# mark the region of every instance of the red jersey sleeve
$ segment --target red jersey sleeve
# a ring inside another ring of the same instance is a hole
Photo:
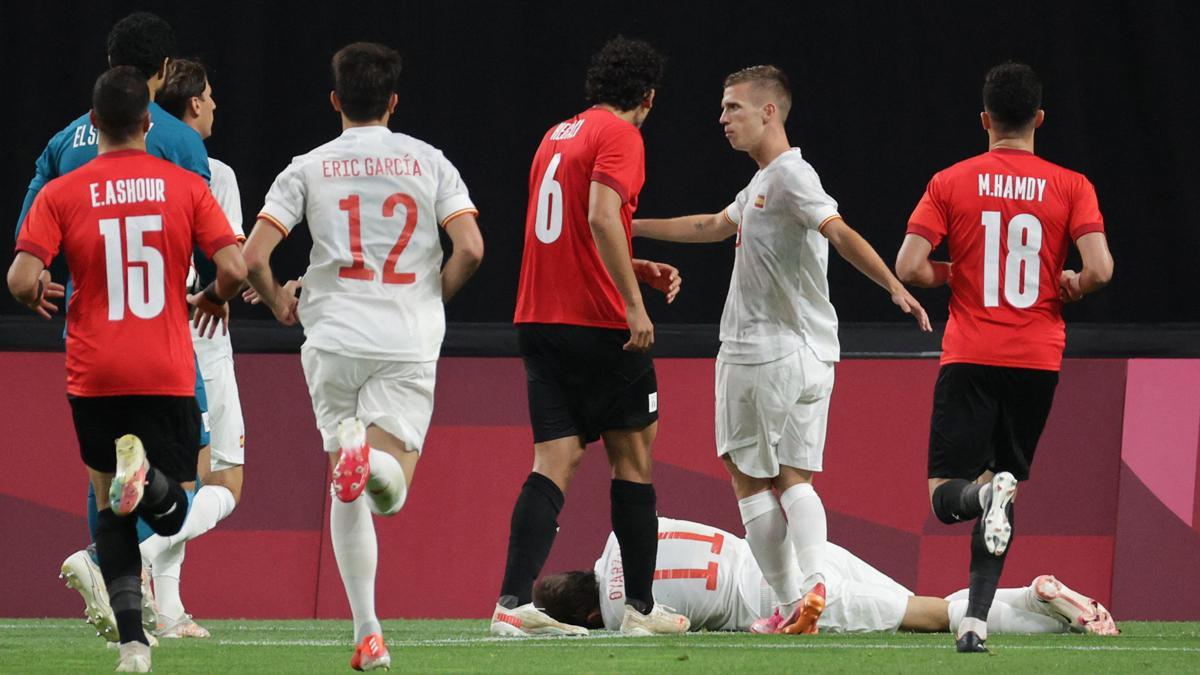
[[[1084,177],[1080,176],[1073,195],[1068,223],[1068,230],[1073,241],[1086,234],[1097,232],[1104,232],[1103,218],[1099,209],[1097,197],[1092,183]]]
[[[920,236],[928,240],[935,250],[948,232],[948,224],[949,220],[945,203],[942,198],[942,188],[941,173],[935,174],[928,184],[926,190],[909,219],[907,233]]]
[[[16,251],[28,253],[38,258],[48,268],[59,251],[62,240],[62,222],[52,201],[53,190],[43,190],[36,197],[25,220],[16,245]]]
[[[227,246],[237,246],[237,239],[227,218],[206,185],[200,184],[199,188],[194,188],[193,233],[194,242],[210,260],[214,253]]]
[[[629,125],[615,128],[603,134],[599,141],[599,145],[590,179],[605,185],[616,191],[625,205],[636,192],[639,178],[638,173],[644,165],[644,149],[642,137],[636,127]]]

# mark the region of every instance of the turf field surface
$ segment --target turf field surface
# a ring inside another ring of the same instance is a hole
[[[764,636],[724,633],[700,633],[668,638],[626,638],[598,630],[586,638],[501,639],[488,636],[486,621],[477,620],[384,621],[394,672],[628,673],[645,672],[782,672],[800,669],[811,672],[1003,672],[1007,673],[1200,672],[1200,623],[1123,622],[1120,637],[1107,638],[1079,635],[1013,635],[992,637],[990,655],[956,655],[949,635],[878,634],[795,636]],[[154,652],[154,671],[162,673],[255,673],[350,672],[351,637],[349,621],[201,621],[213,634],[209,640],[166,640]],[[0,673],[112,672],[117,658],[83,621],[0,619]]]

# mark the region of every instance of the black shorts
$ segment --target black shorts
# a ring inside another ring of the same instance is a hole
[[[194,396],[140,396],[68,397],[71,408],[82,460],[89,467],[99,472],[114,473],[116,467],[115,440],[124,435],[134,433],[143,443],[149,464],[178,482],[192,481],[196,477],[200,430],[202,422],[200,411]]]
[[[1027,480],[1037,444],[1050,412],[1059,374],[1053,371],[957,363],[941,366],[935,387],[928,460],[928,477],[933,478],[957,478],[973,480],[986,471],[1010,471],[1019,481]]]
[[[657,382],[652,360],[648,353],[625,351],[622,346],[629,340],[629,331],[560,324],[519,324],[518,341],[527,376],[528,403],[535,443],[580,435],[588,444],[598,439],[602,432],[619,429],[642,429],[657,420]]]

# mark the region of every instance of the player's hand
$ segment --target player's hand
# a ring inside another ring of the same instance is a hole
[[[298,299],[294,290],[300,286],[300,280],[287,282],[287,283],[279,287],[275,298],[275,302],[271,303],[271,309],[277,321],[286,326],[295,325],[298,321]]]
[[[256,305],[262,302],[261,297],[251,285],[242,295],[243,301],[252,305]],[[286,282],[282,287],[288,293],[295,295],[298,290],[302,289],[302,277],[294,280]]]
[[[892,295],[892,301],[904,312],[913,316],[916,320],[922,332],[932,332],[932,327],[926,312],[917,300],[905,289],[901,288],[900,290]]]
[[[639,281],[648,285],[665,294],[667,303],[672,303],[679,291],[682,283],[682,278],[677,268],[671,265],[647,260],[635,259],[633,263],[635,274]]]
[[[214,303],[204,296],[203,292],[187,295],[187,302],[196,309],[192,321],[193,327],[197,330],[197,334],[211,339],[214,335],[219,325],[223,335],[227,334],[227,329],[229,314],[229,308],[227,302],[219,305]]]
[[[637,351],[644,352],[649,351],[654,342],[654,328],[643,306],[637,305],[626,308],[627,320],[630,330],[630,339],[622,348],[627,351]]]
[[[1072,270],[1063,270],[1060,275],[1059,280],[1059,294],[1060,300],[1064,303],[1074,302],[1080,300],[1083,296],[1082,292],[1078,284],[1078,273]]]
[[[62,298],[66,295],[64,285],[53,282],[49,271],[44,269],[39,276],[39,284],[41,291],[38,298],[27,307],[46,319],[50,319],[58,310],[58,306],[49,300]]]

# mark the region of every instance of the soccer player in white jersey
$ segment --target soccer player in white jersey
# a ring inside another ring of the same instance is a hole
[[[840,359],[836,313],[830,301],[826,274],[829,242],[850,263],[886,290],[899,308],[915,317],[923,331],[931,330],[925,311],[900,283],[872,247],[839,216],[836,201],[825,192],[814,169],[788,141],[784,125],[792,102],[785,73],[773,66],[755,66],[726,77],[720,120],[732,148],[748,153],[760,169],[724,212],[667,219],[634,220],[634,236],[681,242],[713,242],[736,236],[734,268],[720,326],[721,345],[716,368],[716,449],[730,473],[751,548],[764,575],[781,600],[786,620],[777,629],[790,633],[813,633],[824,604],[826,521],[824,507],[812,484],[813,474],[821,472],[829,402],[834,382],[834,363]],[[808,578],[797,578],[796,569],[808,571]]]
[[[778,599],[756,563],[748,542],[726,531],[694,522],[659,517],[659,542],[653,586],[654,601],[668,604],[690,619],[692,631],[749,631],[765,624],[782,622]],[[966,588],[945,598],[919,596],[843,548],[827,541],[824,545],[828,601],[817,625],[828,632],[910,631],[943,632],[955,630],[966,614]],[[1000,589],[986,621],[993,632],[1024,633],[1062,633],[1070,631],[1109,635],[1118,633],[1110,614],[1101,604],[1066,587],[1050,575],[1040,575],[1026,588]],[[557,620],[590,628],[618,629],[624,602],[624,574],[619,544],[612,534],[593,569],[546,576],[535,585],[534,602]]]
[[[302,362],[318,425],[333,468],[331,527],[332,545],[353,615],[356,647],[350,666],[361,671],[390,666],[390,660],[373,602],[378,547],[371,514],[394,515],[403,506],[432,414],[436,362],[445,330],[444,304],[463,286],[482,260],[483,245],[471,200],[457,170],[438,149],[412,137],[388,131],[387,122],[396,105],[400,57],[393,49],[373,43],[352,43],[333,57],[335,88],[330,101],[341,114],[343,133],[338,138],[294,159],[273,183],[244,251],[252,286],[281,323],[305,326]],[[300,300],[276,282],[269,268],[270,253],[301,219],[306,220],[314,242]],[[438,225],[447,231],[454,251],[443,269]]]
[[[209,448],[201,450],[197,470],[201,488],[196,491],[184,528],[172,537],[152,536],[141,543],[141,552],[153,574],[158,613],[159,636],[167,638],[209,637],[208,631],[194,622],[184,609],[180,593],[181,568],[184,559],[186,542],[210,530],[231,513],[240,500],[243,477],[244,451],[244,424],[233,364],[233,355],[228,330],[211,326],[192,330],[192,342],[205,385],[208,406],[207,423],[211,431]],[[212,135],[216,105],[205,68],[195,60],[175,60],[157,100],[164,109],[181,120],[206,140]],[[239,243],[244,242],[242,207],[235,173],[227,164],[210,157],[210,189],[228,220]],[[194,264],[189,274],[189,284],[197,283],[199,275]]]

